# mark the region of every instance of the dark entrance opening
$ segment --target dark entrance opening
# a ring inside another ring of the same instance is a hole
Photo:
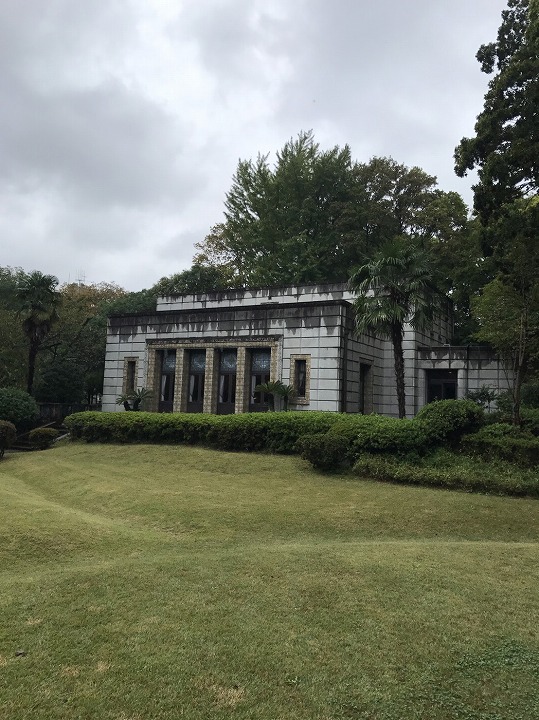
[[[220,351],[219,364],[218,400],[217,405],[217,414],[233,414],[235,410],[237,367],[237,353],[236,349],[228,349]]]
[[[271,349],[251,350],[250,398],[249,407],[250,412],[256,412],[267,411],[269,406],[267,394],[262,391],[257,391],[256,387],[270,381],[271,355]]]
[[[187,412],[203,412],[204,393],[205,381],[206,355],[206,350],[194,350],[189,353],[188,399],[187,400]]]
[[[161,358],[160,389],[158,410],[161,412],[173,412],[174,391],[175,379],[176,357],[176,349],[166,349],[161,351],[160,350]]]
[[[427,404],[437,400],[453,399],[457,399],[457,390],[458,370],[439,369],[441,370],[426,370],[427,388]]]
[[[367,390],[369,379],[369,375],[371,366],[367,364],[361,363],[360,366],[359,399],[359,412],[363,414],[367,413]]]

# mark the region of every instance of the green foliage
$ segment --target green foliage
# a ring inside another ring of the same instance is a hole
[[[520,258],[515,256],[517,244],[515,240],[505,258],[507,273],[501,274],[484,288],[482,294],[473,302],[473,309],[480,322],[477,338],[492,345],[500,355],[511,382],[510,389],[512,400],[513,423],[520,424],[521,391],[532,357],[539,355],[539,340],[537,332],[539,321],[539,289],[536,280],[539,269],[539,255],[534,259],[531,252],[522,246]],[[537,212],[537,222],[539,222],[539,212]]]
[[[227,266],[213,266],[209,265],[193,264],[191,268],[167,277],[163,277],[151,288],[151,292],[159,296],[170,296],[197,293],[206,293],[220,291],[233,287],[234,278],[231,273],[227,271]]]
[[[81,439],[92,442],[139,443],[176,443],[203,444],[223,450],[238,451],[266,451],[280,453],[293,453],[298,437],[310,433],[325,433],[340,417],[334,413],[310,412],[267,413],[250,413],[223,416],[189,413],[112,413],[84,412],[73,414],[65,419],[65,423],[73,439]]]
[[[334,472],[349,464],[351,459],[351,448],[352,444],[346,433],[332,432],[333,428],[325,434],[311,434],[305,435],[299,438],[296,444],[296,449],[303,459],[307,460],[317,469],[329,472]]]
[[[488,463],[482,462],[476,457],[468,457],[441,449],[430,455],[410,461],[389,456],[371,455],[365,454],[360,456],[354,466],[354,473],[361,477],[368,477],[380,481],[458,489],[473,492],[507,495],[539,497],[539,476],[536,471],[525,468],[517,468],[513,463],[500,460]]]
[[[539,381],[532,381],[523,384],[521,392],[521,398],[523,407],[537,409],[539,409]]]
[[[0,420],[6,420],[14,424],[19,431],[28,430],[33,426],[38,416],[38,408],[34,399],[26,392],[18,388],[0,388]]]
[[[8,449],[15,442],[16,436],[16,428],[14,424],[6,420],[0,420],[0,458],[3,457],[5,449]]]
[[[16,292],[18,282],[24,271],[18,268],[0,267],[0,387],[15,386],[23,387],[26,379],[27,342],[17,313]]]
[[[404,235],[424,244],[434,241],[445,241],[466,223],[466,208],[457,193],[444,193],[436,189],[436,179],[416,167],[409,169],[390,158],[374,158],[367,164],[353,162],[349,146],[322,151],[311,132],[301,132],[297,139],[292,139],[278,152],[275,166],[270,167],[267,155],[259,155],[255,161],[240,161],[225,201],[225,221],[216,227],[198,247],[200,251],[195,257],[195,263],[235,273],[235,284],[242,286],[279,285],[343,281],[348,277],[351,269],[364,263],[376,249],[388,241]]]
[[[429,437],[424,423],[408,419],[398,419],[374,414],[363,416],[357,416],[357,431],[354,446],[356,454],[362,453],[385,454],[400,456],[425,452],[429,443]]]
[[[435,310],[440,304],[440,298],[435,290],[433,282],[433,271],[427,253],[399,237],[386,244],[374,255],[373,259],[358,269],[349,280],[350,288],[359,295],[354,303],[357,335],[369,332],[390,339],[393,346],[394,364],[399,412],[399,418],[405,418],[405,389],[403,344],[404,324],[407,320],[415,329],[423,329],[432,318]]]
[[[483,111],[479,114],[475,127],[475,137],[462,139],[455,152],[456,171],[461,177],[474,168],[479,168],[479,182],[474,188],[474,206],[484,222],[489,222],[505,204],[539,192],[539,181],[537,170],[539,159],[539,145],[537,139],[537,101],[539,90],[539,6],[536,0],[508,0],[508,9],[504,11],[496,42],[481,46],[477,55],[483,72],[490,75],[494,73],[485,96]]]
[[[535,408],[524,408],[521,412],[521,417],[522,429],[529,432],[535,436],[539,438],[539,409]]]
[[[485,423],[485,414],[481,407],[471,400],[442,400],[425,405],[416,416],[415,421],[424,425],[431,445],[447,444],[454,446],[458,443],[463,435],[475,432]]]
[[[156,309],[157,293],[153,289],[144,289],[140,291],[127,293],[109,300],[104,304],[103,309],[106,315],[121,314],[138,314],[153,313]]]
[[[296,411],[285,413],[249,413],[216,417],[216,422],[212,423],[208,436],[208,440],[211,445],[220,449],[229,450],[257,451],[262,450],[286,454],[295,452],[296,443],[302,435],[316,433],[320,434],[325,432],[338,420],[338,416],[333,413]]]
[[[508,424],[496,423],[483,428],[479,432],[462,438],[462,445],[463,451],[488,461],[495,459],[506,461],[524,467],[536,467],[539,463],[539,439],[529,432]]]
[[[489,409],[494,401],[496,401],[499,395],[496,389],[486,385],[483,385],[477,390],[467,392],[465,398],[474,402],[484,409]]]
[[[59,431],[53,428],[41,427],[33,429],[29,434],[28,437],[31,444],[35,449],[44,450],[50,448],[59,435]]]
[[[21,321],[23,331],[28,341],[27,392],[32,394],[37,355],[42,348],[45,339],[58,319],[58,308],[62,297],[57,290],[58,279],[51,275],[46,275],[39,271],[34,271],[30,273],[24,273],[19,277],[15,294],[18,315]]]
[[[37,375],[33,395],[38,402],[49,403],[79,403],[84,401],[86,389],[83,375],[79,366],[65,358],[60,357],[55,359],[49,359]]]
[[[153,396],[153,392],[146,388],[139,388],[139,389],[123,394],[116,398],[116,404],[123,405],[125,410],[132,411],[139,411],[144,408],[145,402]]]

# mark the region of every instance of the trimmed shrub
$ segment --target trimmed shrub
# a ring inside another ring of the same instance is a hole
[[[15,442],[16,436],[16,428],[14,424],[8,421],[4,420],[0,420],[0,458],[3,457],[5,450],[9,448]]]
[[[270,451],[278,453],[293,453],[299,436],[310,433],[325,433],[341,416],[334,413],[310,412],[299,412],[281,413],[250,413],[220,416],[205,414],[177,413],[112,413],[86,412],[73,414],[65,419],[65,423],[73,439],[82,439],[88,442],[146,443],[170,443],[205,444],[222,450],[239,451]]]
[[[34,399],[26,392],[18,388],[9,387],[5,388],[0,388],[0,420],[5,420],[14,424],[19,431],[25,431],[30,429],[35,423],[38,417],[38,408]]]
[[[539,409],[531,408],[523,408],[521,411],[522,429],[527,431],[534,435],[534,436],[539,437]]]
[[[530,433],[512,425],[503,423],[496,423],[483,428],[477,433],[462,438],[462,448],[464,452],[481,458],[487,461],[496,459],[511,462],[522,467],[535,467],[539,462],[539,439]]]
[[[29,433],[28,437],[31,444],[35,449],[44,450],[50,448],[59,435],[59,431],[53,428],[41,427],[40,428],[36,428]]]
[[[363,453],[396,455],[403,457],[412,453],[424,453],[429,445],[429,437],[426,432],[425,423],[418,422],[417,420],[399,419],[378,415],[368,415],[366,416],[358,416],[356,428],[356,438],[354,442],[354,450],[356,454]]]
[[[452,446],[456,446],[463,435],[477,432],[485,423],[485,414],[482,408],[471,400],[443,400],[430,403],[421,409],[413,422],[421,423],[425,428],[430,446],[434,446],[446,443]]]
[[[351,456],[351,443],[349,439],[345,434],[332,433],[331,430],[324,434],[311,434],[302,436],[296,443],[296,448],[303,459],[307,460],[317,469],[329,472],[338,470],[342,467],[350,464]]]
[[[469,492],[481,492],[495,494],[539,497],[539,475],[533,470],[516,468],[512,463],[500,461],[493,463],[486,463],[445,450],[439,449],[433,454],[414,462],[410,462],[392,457],[365,454],[358,459],[354,466],[354,473],[365,478],[371,478],[379,481],[430,486],[465,490]]]

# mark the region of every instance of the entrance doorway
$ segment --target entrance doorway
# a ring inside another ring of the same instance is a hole
[[[219,372],[218,391],[217,414],[233,414],[235,411],[237,368],[237,349],[227,349],[220,352],[219,363]]]
[[[161,351],[161,357],[160,390],[158,409],[159,412],[173,412],[174,393],[176,360],[176,349],[166,349]]]
[[[427,390],[427,404],[437,400],[453,399],[457,399],[457,394],[458,370],[439,369],[441,370],[426,370]]]

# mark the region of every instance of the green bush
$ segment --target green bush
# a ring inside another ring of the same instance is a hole
[[[431,486],[464,490],[470,492],[480,492],[506,495],[539,497],[539,474],[531,469],[516,468],[511,462],[499,461],[488,463],[439,448],[434,453],[413,462],[392,457],[366,454],[359,457],[354,466],[354,473],[361,477],[390,482]]]
[[[521,400],[523,405],[528,408],[535,409],[539,409],[539,381],[530,381],[522,385],[521,392]]]
[[[522,467],[535,467],[539,462],[539,439],[531,433],[509,424],[503,423],[496,423],[483,428],[477,433],[462,438],[462,448],[465,453],[480,457],[486,461],[501,460],[509,462]]]
[[[415,420],[399,419],[378,415],[357,416],[356,427],[356,437],[354,443],[354,450],[356,454],[364,453],[396,455],[403,457],[412,453],[416,454],[425,452],[429,443],[429,438],[426,431],[425,424]]]
[[[84,412],[74,414],[66,418],[65,423],[73,439],[82,439],[88,442],[147,443],[172,443],[203,444],[220,449],[234,451],[269,451],[279,453],[293,453],[299,436],[310,433],[324,433],[341,417],[334,413],[313,412],[251,413],[221,416],[206,414],[176,413],[114,413]]]
[[[305,435],[299,438],[296,444],[296,449],[304,460],[308,460],[315,468],[325,471],[336,471],[343,467],[350,464],[351,456],[351,443],[349,439],[345,434],[332,433],[331,430],[324,434],[313,434]]]
[[[8,421],[0,420],[0,458],[3,457],[5,450],[9,448],[15,442],[16,436],[16,428],[14,424]]]
[[[50,448],[59,435],[59,431],[53,428],[41,427],[40,428],[36,428],[29,433],[28,437],[31,444],[35,449],[44,450]]]
[[[0,420],[5,420],[14,424],[19,431],[25,431],[30,429],[35,423],[38,417],[38,408],[34,399],[26,392],[18,388],[9,387],[5,388],[0,388]]]
[[[522,408],[521,413],[522,429],[527,431],[534,435],[534,436],[539,437],[539,409],[531,408]]]
[[[413,422],[424,424],[427,433],[429,445],[433,447],[443,443],[452,446],[457,445],[463,435],[469,434],[478,431],[485,423],[485,414],[482,408],[471,400],[442,400],[425,405],[419,412]]]

